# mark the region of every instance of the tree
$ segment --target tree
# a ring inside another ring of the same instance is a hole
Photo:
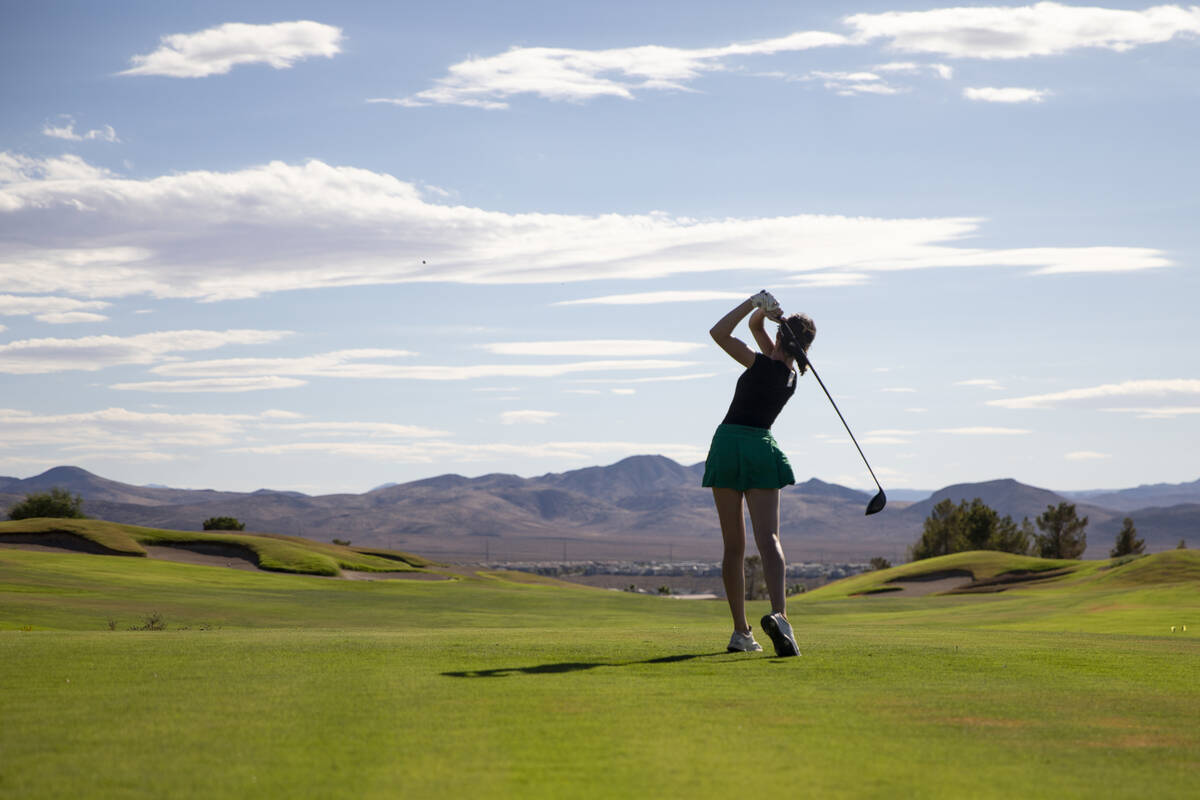
[[[911,560],[920,560],[949,554],[961,550],[960,512],[951,500],[945,499],[934,506],[924,523],[922,536],[910,551]]]
[[[235,530],[239,531],[244,530],[245,525],[233,517],[225,516],[223,517],[213,517],[208,519],[203,522],[203,530]]]
[[[760,556],[754,555],[745,559],[745,600],[757,600],[766,598],[768,594],[766,585],[765,576]]]
[[[1037,526],[1043,533],[1036,536],[1036,553],[1044,558],[1078,559],[1082,556],[1087,544],[1085,530],[1088,523],[1088,517],[1078,518],[1074,503],[1061,502],[1056,506],[1049,506],[1036,520]]]
[[[1110,557],[1115,558],[1128,555],[1143,554],[1145,545],[1144,540],[1137,538],[1137,533],[1132,518],[1125,517],[1120,531],[1117,535],[1114,548],[1110,552]]]
[[[1032,527],[1026,519],[1019,528],[1008,515],[1002,517],[978,497],[969,502],[963,500],[957,506],[949,499],[942,500],[932,509],[930,515],[925,521],[921,538],[909,551],[913,561],[968,550],[997,550],[1020,554],[1028,553],[1032,534]]]
[[[1185,539],[1181,539],[1178,544],[1176,549],[1187,549],[1187,547]]]
[[[891,562],[887,558],[878,556],[870,559],[870,565],[872,570],[878,570],[887,569],[892,566]]]
[[[47,492],[27,494],[24,499],[11,507],[8,512],[10,520],[18,520],[37,517],[72,518],[86,518],[82,511],[82,496],[72,495],[64,488],[54,487]]]

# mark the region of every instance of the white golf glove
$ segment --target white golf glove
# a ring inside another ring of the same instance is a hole
[[[771,293],[765,290],[763,290],[750,297],[753,307],[761,309],[769,315],[780,312],[780,305]]]

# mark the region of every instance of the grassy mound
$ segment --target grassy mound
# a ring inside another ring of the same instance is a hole
[[[1038,558],[991,551],[971,551],[918,561],[887,569],[856,575],[821,587],[805,595],[814,599],[828,599],[897,593],[908,583],[960,576],[964,585],[949,592],[992,592],[1015,588],[1044,588],[1051,585],[1072,585],[1092,582],[1128,587],[1174,584],[1200,585],[1200,551],[1172,550],[1154,554],[1099,561],[1082,561]]]
[[[104,554],[146,557],[145,546],[169,546],[186,548],[193,545],[210,550],[216,549],[247,557],[264,570],[315,575],[336,576],[343,569],[372,572],[416,571],[433,564],[427,560],[403,552],[349,547],[295,537],[271,534],[249,534],[237,532],[192,532],[163,530],[88,519],[33,518],[19,521],[0,522],[0,541],[38,542]]]
[[[943,577],[962,576],[964,581],[984,582],[995,581],[1008,577],[1056,573],[1068,574],[1093,570],[1101,563],[1036,558],[993,551],[968,551],[914,562],[887,569],[865,573],[840,580],[815,590],[808,595],[825,599],[895,591],[897,582],[931,580]]]

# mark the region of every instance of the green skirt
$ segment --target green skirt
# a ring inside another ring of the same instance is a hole
[[[777,489],[796,483],[790,464],[768,429],[732,424],[720,424],[714,434],[706,462],[702,486],[735,489],[741,491],[752,488]]]

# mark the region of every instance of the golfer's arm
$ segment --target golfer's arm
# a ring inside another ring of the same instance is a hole
[[[732,335],[733,331],[741,321],[749,314],[753,307],[752,302],[748,299],[720,319],[710,330],[710,335],[716,343],[732,357],[744,366],[749,367],[754,363],[754,354],[747,345]]]
[[[770,354],[774,349],[775,344],[773,339],[766,331],[764,325],[764,321],[767,317],[765,313],[762,309],[755,309],[751,315],[748,324],[751,331],[758,345],[760,351],[764,354]]]

